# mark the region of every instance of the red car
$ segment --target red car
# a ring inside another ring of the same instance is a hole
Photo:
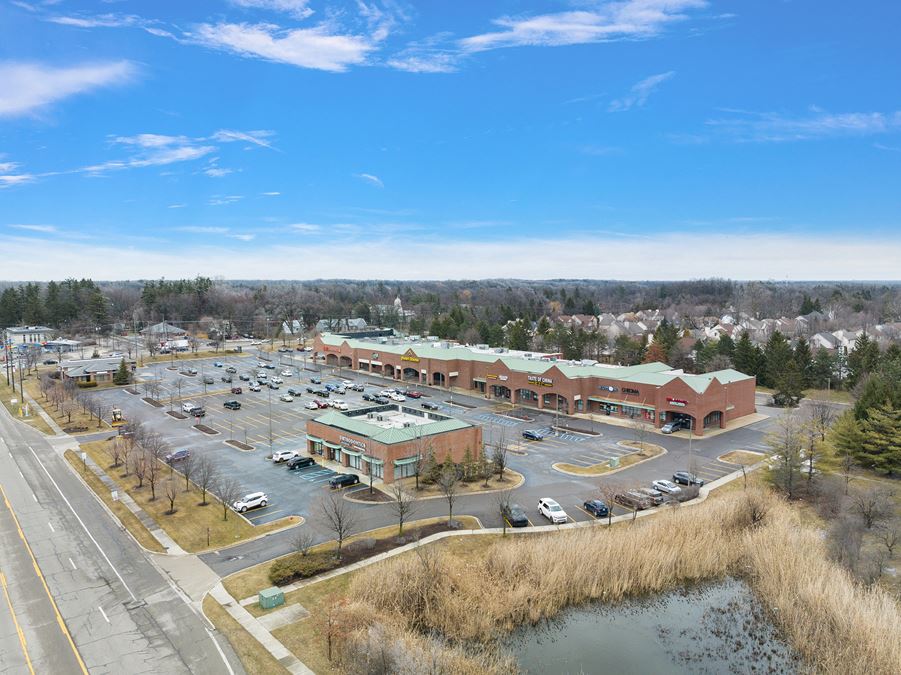
[[[314,402],[316,403],[319,408],[326,408],[330,407],[328,403],[316,399]]]
[[[405,394],[406,397],[414,399],[418,399],[422,397],[422,393],[418,391],[406,391]]]
[[[231,389],[231,393],[234,394],[242,394],[243,392],[241,387],[232,387]]]

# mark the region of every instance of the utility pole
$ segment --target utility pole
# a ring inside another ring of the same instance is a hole
[[[267,385],[268,389],[268,413],[269,439],[269,443],[270,455],[272,454],[273,448],[272,416],[271,398],[272,394],[272,387]]]

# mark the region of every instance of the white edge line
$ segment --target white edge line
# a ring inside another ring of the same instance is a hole
[[[55,533],[55,529],[52,524],[52,523],[48,521],[48,525],[52,532]]]
[[[32,448],[31,451],[33,455],[70,510],[115,574],[125,589],[129,594],[134,602],[137,598],[126,583],[116,568],[112,563],[105,552],[94,537],[90,532],[83,521],[75,510],[66,496],[64,495],[59,486]]]
[[[98,609],[108,624],[111,622],[101,606],[98,606]]]
[[[68,560],[73,569],[73,570],[77,570],[77,567],[74,562],[71,558],[68,558]]]
[[[209,628],[205,627],[205,629],[213,643],[220,655],[227,668],[230,675],[235,675],[233,670],[225,654],[218,643],[214,635]]]

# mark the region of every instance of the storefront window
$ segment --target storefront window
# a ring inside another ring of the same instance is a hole
[[[348,455],[348,466],[352,468],[360,469],[362,464],[361,456],[356,455]]]
[[[405,463],[401,464],[395,462],[394,469],[394,475],[395,479],[416,476],[416,461],[407,461],[404,460],[416,460],[415,456],[408,458],[404,458],[398,461],[405,461]]]
[[[323,453],[323,446],[322,442],[318,441],[312,441],[311,444],[311,454],[315,454],[322,455]]]

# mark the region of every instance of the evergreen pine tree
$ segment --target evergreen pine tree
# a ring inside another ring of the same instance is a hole
[[[116,372],[113,376],[113,383],[117,385],[124,385],[129,383],[130,379],[130,374],[124,358],[123,357]]]
[[[733,361],[735,369],[743,373],[750,375],[758,375],[758,357],[755,345],[751,342],[750,337],[747,331],[743,331],[735,347],[733,354]]]
[[[771,335],[764,349],[764,370],[760,373],[762,382],[765,386],[776,387],[777,383],[785,372],[789,363],[793,361],[793,353],[790,345],[781,332],[777,330]]]
[[[799,370],[802,381],[802,386],[806,388],[810,387],[812,382],[813,360],[809,342],[803,336],[799,338],[794,351],[794,358]]]
[[[869,411],[869,418],[863,425],[863,442],[861,450],[858,455],[858,461],[864,466],[893,475],[901,472],[901,410],[893,409],[887,406],[883,405]]]

